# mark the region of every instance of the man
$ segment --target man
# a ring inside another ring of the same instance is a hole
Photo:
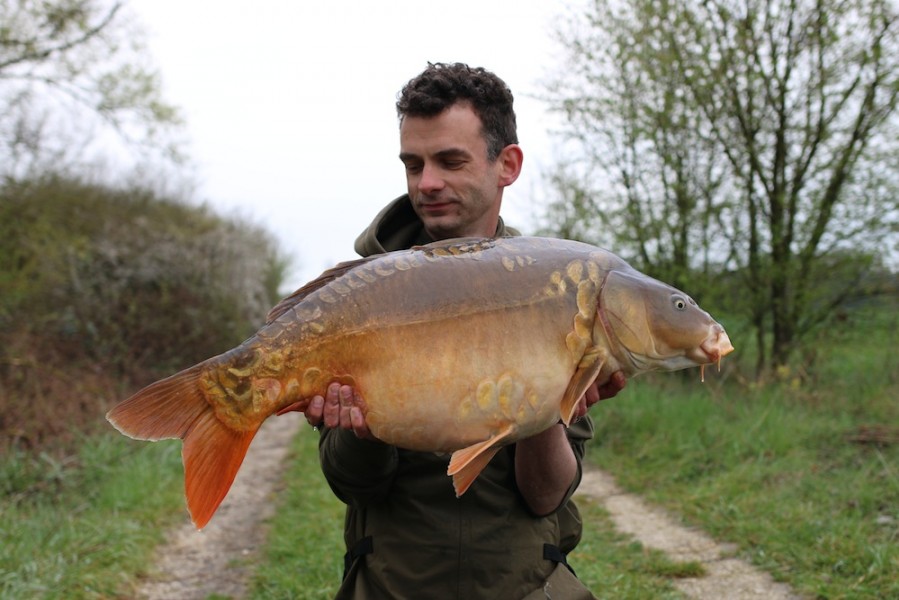
[[[593,424],[585,412],[598,399],[612,396],[624,386],[624,376],[618,372],[605,390],[593,385],[579,404],[578,422],[567,429],[561,424],[501,450],[464,495],[457,499],[446,471],[448,457],[403,450],[376,440],[369,431],[359,406],[363,401],[351,387],[332,383],[325,397],[315,397],[304,415],[312,426],[325,425],[319,442],[322,469],[335,494],[347,504],[345,535],[347,549],[345,577],[337,598],[493,599],[594,598],[567,567],[565,556],[580,541],[581,522],[571,496],[580,481],[585,442],[592,437]],[[520,174],[524,154],[518,145],[512,93],[494,73],[460,64],[432,64],[404,87],[396,106],[400,120],[400,158],[405,167],[408,193],[389,204],[355,242],[355,250],[365,256],[455,237],[496,237],[518,234],[504,224],[499,214],[503,192]]]

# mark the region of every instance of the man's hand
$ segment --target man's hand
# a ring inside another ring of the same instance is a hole
[[[601,385],[594,381],[587,389],[579,401],[577,409],[575,413],[575,420],[578,420],[587,414],[589,408],[601,400],[605,400],[616,396],[626,385],[626,377],[622,371],[617,371],[612,374],[607,382]]]
[[[317,396],[313,397],[304,413],[307,422],[314,427],[319,427],[323,425],[329,428],[340,428],[353,431],[359,438],[371,440],[377,439],[371,434],[365,421],[362,409],[364,402],[361,396],[350,386],[333,382],[328,386],[325,396]]]

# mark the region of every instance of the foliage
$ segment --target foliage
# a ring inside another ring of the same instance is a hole
[[[711,3],[691,0],[645,0],[629,3],[594,0],[560,34],[569,65],[548,87],[550,103],[564,116],[566,136],[576,150],[575,160],[566,159],[555,176],[562,196],[549,213],[548,229],[564,233],[576,222],[576,235],[615,249],[647,272],[683,288],[726,273],[736,274],[745,298],[743,313],[757,332],[760,366],[779,366],[846,296],[894,238],[899,222],[899,171],[895,113],[899,96],[899,28],[893,3],[883,0],[772,2],[741,0]],[[827,266],[852,254],[857,258],[845,279],[818,286]],[[897,257],[886,253],[887,265]]]
[[[112,598],[129,584],[127,574],[145,570],[164,531],[178,519],[184,519],[180,456],[175,443],[145,444],[133,443],[118,434],[80,440],[79,451],[66,460],[56,460],[45,454],[39,457],[16,450],[3,458],[0,467],[0,598],[64,599]]]
[[[201,207],[194,207],[141,190],[117,189],[58,178],[10,183],[0,190],[0,380],[0,429],[29,444],[60,434],[80,421],[79,415],[96,417],[127,389],[219,353],[235,345],[262,324],[266,312],[275,302],[285,266],[268,234],[254,226],[222,219]],[[75,422],[58,419],[60,401]]]
[[[741,554],[811,598],[885,598],[899,595],[895,574],[899,568],[899,434],[899,377],[899,362],[893,348],[899,326],[895,301],[881,307],[851,311],[833,328],[821,331],[805,351],[818,353],[813,370],[798,360],[781,369],[779,383],[739,387],[718,385],[711,376],[700,390],[696,381],[680,382],[672,378],[632,382],[621,396],[596,408],[597,440],[590,458],[616,475],[619,483],[670,509],[721,540],[738,544]]]
[[[159,77],[148,58],[141,31],[129,17],[122,3],[103,0],[8,0],[0,3],[0,166],[0,176],[31,176],[47,168],[60,169],[61,165],[80,161],[87,147],[104,131],[114,131],[132,147],[150,151],[162,151],[164,157],[180,159],[176,135],[180,126],[180,118],[175,108],[162,100]]]

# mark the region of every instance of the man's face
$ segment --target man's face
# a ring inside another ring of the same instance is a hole
[[[511,176],[505,149],[495,162],[488,161],[486,142],[481,133],[481,121],[468,103],[458,103],[433,118],[405,117],[400,128],[400,159],[405,165],[408,191],[415,212],[423,222],[426,230],[435,239],[468,236],[493,236],[496,230],[503,188],[514,181],[520,168],[520,159]],[[520,153],[516,146],[514,152]]]

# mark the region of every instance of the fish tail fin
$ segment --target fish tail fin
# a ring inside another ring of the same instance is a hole
[[[185,472],[185,490],[188,507],[193,522],[198,530],[205,527],[227,494],[246,455],[248,449],[258,429],[243,432],[230,429],[215,417],[214,413],[211,409],[196,421],[195,425],[184,439],[182,456]]]
[[[154,383],[142,389],[110,410],[105,417],[121,433],[134,439],[152,441],[167,439],[184,439],[199,417],[212,409],[203,395],[199,385],[199,379],[204,365],[200,364]]]
[[[183,439],[182,456],[185,473],[185,489],[188,507],[194,525],[200,530],[206,525],[228,492],[250,444],[257,430],[237,431],[228,427],[218,419],[212,406],[207,401],[198,382],[205,364],[201,364],[150,385],[119,404],[107,413],[107,418],[113,426],[126,436],[139,440]]]

